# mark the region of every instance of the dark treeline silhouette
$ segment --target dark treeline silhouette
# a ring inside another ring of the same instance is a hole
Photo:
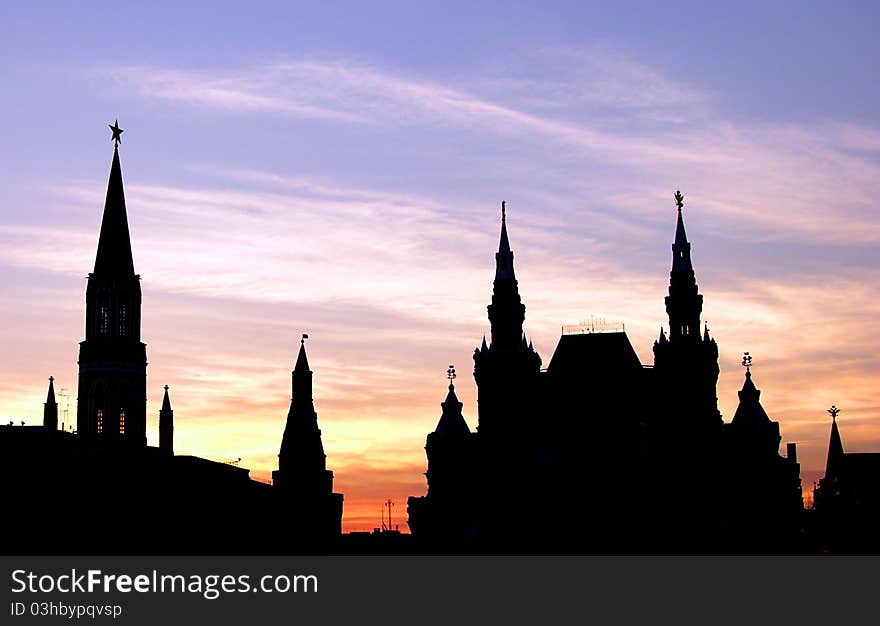
[[[80,343],[76,427],[58,423],[58,406],[51,377],[41,426],[0,425],[0,467],[6,520],[15,524],[2,534],[2,553],[180,554],[433,553],[701,553],[880,552],[875,530],[880,519],[880,454],[844,454],[834,406],[827,470],[815,493],[815,510],[804,511],[795,443],[780,456],[780,427],[765,412],[752,377],[751,355],[744,355],[745,377],[733,421],[724,424],[717,406],[718,347],[701,318],[703,296],[699,294],[682,214],[684,196],[675,194],[678,213],[666,309],[669,323],[653,345],[654,366],[642,365],[625,331],[595,326],[565,329],[547,366],[524,333],[525,311],[516,278],[504,204],[489,317],[491,333],[474,352],[474,377],[478,387],[478,427],[471,432],[455,392],[455,368],[450,365],[448,391],[436,429],[426,437],[428,494],[408,499],[409,537],[394,530],[341,534],[343,495],[334,492],[312,396],[312,377],[303,336],[292,374],[291,403],[271,484],[255,480],[236,462],[222,462],[174,454],[174,413],[167,384],[159,414],[159,447],[146,445],[146,346],[141,340],[141,287],[132,256],[118,146],[122,130],[112,125],[114,150],[95,263],[86,287],[85,340]]]

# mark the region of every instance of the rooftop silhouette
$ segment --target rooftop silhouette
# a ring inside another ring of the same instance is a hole
[[[675,191],[676,220],[665,306],[667,318],[652,346],[653,364],[643,364],[623,326],[609,330],[598,324],[576,333],[562,332],[547,367],[525,332],[526,309],[514,268],[506,202],[501,203],[500,233],[487,316],[491,330],[473,351],[473,374],[477,387],[476,428],[471,430],[455,388],[456,367],[448,365],[445,397],[435,429],[425,437],[427,493],[408,498],[407,523],[413,536],[404,538],[389,523],[383,532],[345,537],[342,532],[343,494],[336,492],[316,409],[312,370],[303,333],[291,373],[290,401],[271,482],[254,480],[240,464],[175,454],[174,445],[175,417],[169,385],[165,384],[158,422],[159,447],[147,446],[147,356],[142,336],[141,276],[135,274],[119,151],[122,131],[117,122],[110,126],[114,147],[94,268],[87,281],[84,339],[80,342],[76,432],[59,428],[54,378],[50,376],[41,426],[0,426],[0,462],[8,477],[2,491],[23,533],[6,539],[5,552],[82,553],[322,553],[346,551],[516,553],[572,553],[855,552],[880,550],[874,529],[880,518],[880,454],[844,452],[835,406],[829,409],[832,419],[825,474],[816,490],[814,511],[804,510],[797,447],[792,441],[780,455],[781,425],[766,412],[754,379],[752,354],[743,353],[744,377],[734,418],[725,424],[718,408],[719,347],[702,317],[703,305],[685,226],[683,193]],[[549,501],[562,512],[552,532],[520,514],[524,505]],[[68,502],[66,531],[59,534],[54,504]]]

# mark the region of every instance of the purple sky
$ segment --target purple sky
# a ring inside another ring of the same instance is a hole
[[[117,118],[125,130],[121,152],[136,270],[142,275],[152,443],[164,384],[172,386],[178,451],[218,459],[239,457],[260,476],[273,469],[288,404],[289,378],[301,332],[309,333],[316,402],[329,463],[346,498],[346,528],[376,526],[383,500],[424,493],[424,436],[437,424],[449,362],[458,365],[457,389],[472,428],[476,420],[471,353],[486,330],[501,199],[506,200],[528,335],[548,364],[562,325],[593,317],[622,322],[644,363],[662,322],[675,217],[672,193],[680,187],[706,319],[722,351],[718,401],[729,422],[742,381],[741,353],[751,351],[764,407],[782,426],[783,441],[798,441],[806,490],[824,465],[830,404],[841,406],[840,427],[847,450],[880,450],[880,412],[875,394],[878,374],[880,127],[876,73],[878,9],[872,5],[678,5],[660,10],[649,3],[587,9],[580,4],[445,3],[427,8],[395,3],[238,7],[155,5],[134,10],[90,3],[90,9],[20,5],[0,8],[0,130],[5,148],[0,154],[0,300],[1,304],[0,420],[39,421],[48,375],[72,394],[76,386],[76,350],[83,333],[85,276],[92,268],[112,149],[107,124]]]

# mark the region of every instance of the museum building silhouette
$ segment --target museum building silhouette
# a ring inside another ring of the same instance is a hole
[[[642,365],[625,331],[580,327],[563,333],[546,368],[524,331],[525,309],[516,280],[504,202],[491,301],[487,308],[491,332],[473,352],[478,405],[478,430],[470,432],[451,382],[437,427],[426,439],[428,494],[408,499],[409,524],[414,537],[426,549],[472,549],[503,552],[514,546],[527,550],[595,552],[708,551],[732,549],[789,550],[800,546],[802,498],[795,443],[787,445],[787,458],[779,455],[779,423],[770,420],[759,401],[760,393],[752,381],[750,356],[737,411],[731,423],[724,424],[717,406],[718,346],[701,320],[703,297],[698,290],[682,213],[684,196],[675,192],[678,211],[668,294],[665,299],[669,334],[663,328],[653,346],[654,366]],[[547,508],[557,509],[551,529],[524,511]]]

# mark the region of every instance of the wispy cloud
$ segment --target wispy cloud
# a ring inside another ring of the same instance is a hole
[[[708,106],[717,100],[716,96],[685,81],[671,77],[651,66],[644,64],[607,42],[599,42],[583,48],[551,46],[523,51],[514,51],[504,64],[492,68],[496,77],[480,81],[478,88],[485,93],[489,93],[526,108],[554,112],[583,113],[586,109],[603,122],[626,119],[631,124],[636,120],[662,121],[666,123],[680,123],[706,114]]]
[[[713,105],[717,99],[690,85],[683,84],[604,45],[588,50],[549,50],[531,64],[549,69],[545,74],[524,72],[527,78],[490,77],[484,81],[472,79],[455,86],[397,75],[358,63],[339,61],[289,60],[232,71],[203,71],[145,67],[116,67],[109,71],[117,80],[146,97],[243,112],[267,111],[307,118],[324,118],[355,124],[416,128],[437,124],[509,138],[538,159],[537,168],[566,170],[576,164],[614,163],[620,172],[611,178],[651,181],[638,197],[655,196],[659,181],[685,181],[690,195],[724,224],[741,228],[744,224],[759,225],[769,236],[808,238],[816,241],[880,243],[880,226],[874,218],[880,183],[878,131],[822,119],[808,128],[785,124],[730,122]],[[684,122],[647,126],[602,127],[596,117],[596,106],[623,114],[635,108],[649,116],[687,115]],[[538,100],[564,104],[564,110],[543,105]],[[576,149],[576,153],[559,152],[558,145]]]

